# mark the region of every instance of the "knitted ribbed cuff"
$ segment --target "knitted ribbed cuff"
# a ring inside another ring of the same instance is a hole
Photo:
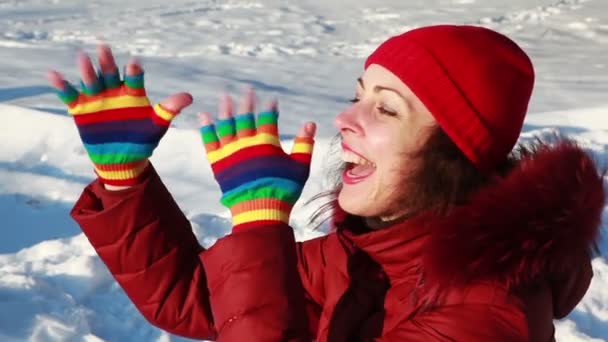
[[[138,184],[149,164],[148,158],[143,160],[126,164],[119,164],[103,165],[95,164],[95,172],[100,179],[102,183],[109,185],[120,186],[130,186]]]
[[[230,208],[233,219],[233,231],[238,230],[239,227],[247,226],[249,227],[256,222],[260,222],[266,224],[269,222],[279,222],[287,224],[289,223],[289,218],[293,205],[287,202],[278,199],[270,198],[262,198],[254,200],[244,201],[239,203]]]

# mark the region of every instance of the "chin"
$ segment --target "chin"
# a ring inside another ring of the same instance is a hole
[[[361,201],[360,197],[346,194],[342,191],[338,194],[338,203],[341,209],[345,212],[352,215],[363,217],[369,217],[374,216],[373,209],[368,207]]]

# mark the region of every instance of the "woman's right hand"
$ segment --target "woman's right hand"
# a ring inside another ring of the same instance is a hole
[[[233,231],[241,228],[279,222],[288,223],[293,204],[298,200],[309,175],[316,125],[312,122],[306,123],[295,138],[291,153],[287,154],[282,149],[278,131],[278,106],[276,100],[256,116],[254,107],[255,97],[253,90],[249,89],[239,109],[239,115],[233,115],[231,98],[226,95],[221,99],[219,117],[216,126],[208,113],[203,113],[199,116],[201,135],[209,162],[223,195],[221,201],[224,206],[230,209],[233,219]]]
[[[95,172],[105,186],[111,189],[118,189],[137,184],[148,164],[148,159],[166,132],[173,118],[184,108],[192,103],[192,96],[187,93],[178,93],[153,106],[149,103],[144,86],[144,71],[136,59],[131,59],[125,68],[126,72],[122,81],[110,49],[108,45],[101,45],[97,48],[100,72],[96,73],[90,58],[81,52],[77,60],[81,76],[81,92],[77,90],[56,71],[49,71],[48,76],[49,81],[56,90],[60,99],[67,105],[69,113],[74,119],[85,148],[95,167]]]

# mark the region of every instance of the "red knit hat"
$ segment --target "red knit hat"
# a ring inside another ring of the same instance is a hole
[[[518,45],[508,38],[487,28],[472,26],[439,25],[415,29],[389,39],[378,47],[366,60],[365,69],[372,64],[381,65],[401,79],[427,107],[445,132],[466,156],[482,171],[489,172],[505,159],[516,143],[521,131],[534,83],[534,71],[530,59]]]

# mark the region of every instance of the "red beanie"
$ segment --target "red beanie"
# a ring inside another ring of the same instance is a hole
[[[459,148],[481,171],[490,172],[501,162],[505,160],[517,141],[521,131],[534,83],[534,71],[530,59],[518,45],[505,36],[486,28],[473,26],[440,25],[415,29],[389,39],[379,46],[366,60],[365,69],[372,64],[381,65],[400,78],[427,107],[445,132]]]

